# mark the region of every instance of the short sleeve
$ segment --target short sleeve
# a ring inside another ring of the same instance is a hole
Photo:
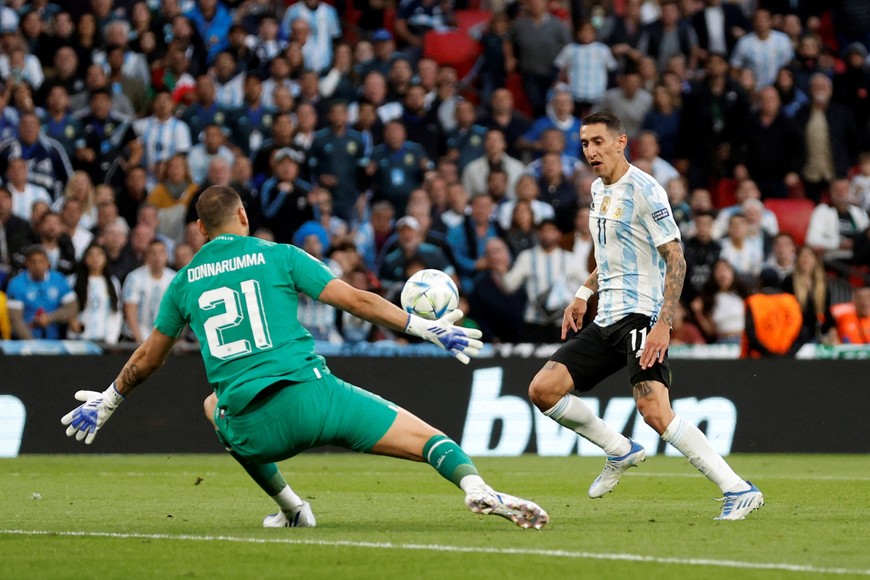
[[[162,297],[158,313],[154,325],[157,330],[168,337],[178,337],[181,333],[187,321],[178,305],[176,283],[171,283]]]
[[[638,197],[638,203],[647,208],[643,211],[641,221],[649,233],[655,246],[659,247],[668,242],[681,239],[680,232],[673,216],[667,196],[663,188],[656,183],[638,190],[642,192]]]
[[[570,53],[572,49],[572,45],[568,45],[562,48],[554,60],[554,66],[560,69],[564,69],[566,65],[570,56]]]
[[[294,286],[300,291],[313,299],[317,299],[325,287],[335,276],[323,262],[312,257],[303,250],[291,245],[282,246],[287,253],[288,264]]]

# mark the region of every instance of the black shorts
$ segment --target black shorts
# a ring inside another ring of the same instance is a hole
[[[657,362],[647,369],[642,369],[639,363],[646,337],[652,325],[651,317],[638,314],[633,314],[608,327],[602,327],[593,323],[583,328],[577,335],[566,342],[550,357],[551,361],[558,362],[566,366],[573,380],[575,390],[586,393],[607,377],[628,365],[631,386],[645,380],[659,381],[669,388],[671,380],[671,372],[667,352],[662,363]]]

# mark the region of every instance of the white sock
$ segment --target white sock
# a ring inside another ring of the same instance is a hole
[[[293,491],[289,485],[286,485],[277,495],[271,496],[283,512],[294,512],[303,505],[304,501]]]
[[[721,489],[723,493],[745,491],[751,488],[727,463],[710,445],[702,431],[679,416],[675,416],[662,435],[662,439],[674,447],[687,457],[690,463]]]
[[[459,487],[466,493],[467,493],[475,489],[491,489],[485,482],[481,476],[475,474],[463,476],[459,483]]]
[[[596,416],[588,406],[579,398],[567,393],[555,406],[548,410],[544,411],[544,414],[564,426],[576,432],[581,436],[602,448],[610,456],[621,456],[627,454],[631,448],[631,443],[625,436],[608,426],[603,420]]]

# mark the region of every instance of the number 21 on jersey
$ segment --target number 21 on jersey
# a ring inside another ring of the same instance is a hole
[[[223,304],[224,312],[209,317],[204,323],[204,328],[210,353],[215,357],[223,360],[250,353],[253,349],[250,340],[244,338],[228,342],[224,341],[223,332],[238,327],[247,320],[254,346],[261,351],[273,347],[267,321],[263,309],[259,282],[255,280],[247,280],[241,283],[241,294],[234,289],[226,286],[209,290],[203,293],[198,300],[199,308],[207,312]]]

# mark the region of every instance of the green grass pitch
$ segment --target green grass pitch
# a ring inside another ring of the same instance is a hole
[[[761,487],[768,504],[743,522],[719,522],[712,519],[718,512],[717,489],[680,458],[652,457],[625,475],[614,493],[593,501],[584,492],[603,464],[600,458],[481,458],[476,462],[485,478],[497,489],[536,500],[551,513],[551,526],[541,531],[519,529],[503,518],[474,515],[464,508],[462,494],[426,465],[354,454],[306,454],[281,464],[282,470],[299,494],[310,501],[318,520],[317,529],[261,529],[261,518],[274,507],[230,457],[219,455],[173,456],[28,456],[0,461],[0,578],[355,578],[633,578],[841,578],[870,576],[870,456],[738,455],[728,458],[737,471]]]

